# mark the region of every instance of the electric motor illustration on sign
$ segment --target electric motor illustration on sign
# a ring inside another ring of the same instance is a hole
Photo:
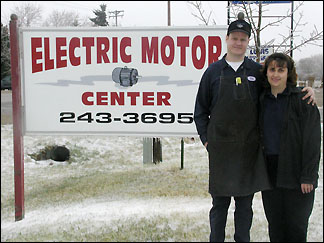
[[[114,69],[112,73],[112,77],[113,81],[120,84],[121,86],[126,87],[132,86],[137,83],[139,77],[137,69],[133,68],[127,68],[127,66],[123,67],[125,68],[118,67]]]

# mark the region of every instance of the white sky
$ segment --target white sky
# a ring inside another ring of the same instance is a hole
[[[31,1],[43,7],[43,21],[54,9],[58,10],[75,11],[79,13],[80,17],[94,17],[93,10],[99,9],[99,5],[103,3],[107,4],[108,11],[124,10],[124,16],[118,19],[118,25],[125,27],[138,26],[136,27],[149,26],[167,26],[167,1]],[[297,22],[300,13],[303,13],[302,23],[308,23],[299,29],[300,33],[296,33],[295,42],[297,45],[301,40],[301,36],[307,38],[314,29],[314,24],[319,32],[323,30],[323,1],[305,1],[304,6],[294,15]],[[193,16],[194,9],[185,1],[171,1],[171,26],[196,26],[203,23]],[[213,9],[211,19],[215,20],[218,25],[227,25],[227,1],[203,1],[203,8],[207,14]],[[290,20],[285,22],[280,26],[266,29],[261,40],[261,44],[274,38],[276,39],[275,44],[279,44],[282,39],[280,33],[287,35],[289,32]],[[323,53],[323,47],[319,47],[314,45],[309,44],[293,52],[294,59],[297,60],[314,55]],[[14,7],[22,3],[22,1],[1,1],[1,23],[7,24]],[[290,10],[292,4],[271,4],[265,8],[269,10],[268,15],[281,15]],[[112,18],[109,20],[111,25],[115,24],[115,19]],[[266,23],[269,19],[264,18],[263,23]],[[323,40],[316,43],[323,45]],[[294,5],[297,6],[297,1]]]

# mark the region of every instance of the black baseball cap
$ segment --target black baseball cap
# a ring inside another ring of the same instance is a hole
[[[249,38],[251,35],[251,25],[248,23],[243,19],[239,19],[235,21],[234,21],[229,25],[227,33],[227,37],[230,33],[235,32],[242,32],[247,34]]]

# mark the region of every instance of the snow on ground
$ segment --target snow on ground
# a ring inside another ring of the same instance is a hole
[[[43,227],[49,228],[62,227],[70,225],[74,222],[84,222],[91,232],[103,226],[116,227],[108,224],[115,220],[129,218],[148,218],[158,216],[169,216],[177,214],[186,215],[200,215],[201,224],[208,224],[208,215],[211,205],[211,198],[184,197],[137,198],[123,199],[93,198],[66,204],[49,205],[25,212],[25,218],[20,221],[14,222],[14,211],[5,216],[1,215],[1,241],[5,241],[20,234],[36,232]],[[96,168],[86,167],[86,164],[72,164],[73,173],[83,173],[102,168],[120,171],[130,167],[135,168],[143,167],[142,160],[142,151],[138,149],[131,150],[133,159],[139,163],[109,164],[104,161],[98,161],[100,157],[109,154],[116,157],[116,151],[124,151],[120,144],[130,149],[133,144],[142,144],[142,138],[137,137],[105,139],[101,137],[57,137],[45,136],[39,137],[25,136],[24,140],[25,154],[25,181],[34,176],[40,176],[38,170],[43,167],[48,167],[51,162],[55,166],[64,166],[64,163],[53,162],[52,160],[42,161],[35,161],[26,156],[26,151],[31,154],[44,147],[44,144],[52,144],[63,145],[68,142],[88,149],[89,160],[94,161],[100,165]],[[1,178],[5,178],[10,182],[1,180],[1,198],[6,197],[5,193],[13,192],[13,152],[12,125],[1,125]],[[323,241],[323,164],[321,160],[319,186],[316,190],[316,195],[314,207],[310,220],[308,237],[308,241]],[[262,225],[251,232],[251,240],[256,241],[268,241],[265,216],[264,215],[260,193],[256,193],[253,204],[254,216],[252,228],[256,225]],[[200,142],[185,145],[195,153],[206,154]],[[208,168],[208,165],[202,166],[198,163],[185,166],[198,171]],[[229,212],[229,218],[233,218],[234,204],[232,202]],[[174,143],[173,139],[166,139],[164,143]],[[124,156],[127,160],[127,155],[118,152],[118,156]],[[171,162],[179,159],[167,158]],[[52,177],[61,175],[46,175]],[[232,241],[232,237],[226,241]]]
[[[34,229],[36,232],[38,227],[43,226],[44,221],[39,219],[46,217],[46,224],[51,225],[61,225],[67,222],[70,224],[81,219],[86,220],[88,224],[95,228],[97,224],[109,224],[109,222],[123,218],[132,217],[145,217],[147,218],[155,216],[169,216],[174,213],[190,214],[195,213],[199,213],[202,211],[209,211],[210,200],[198,198],[179,198],[175,199],[163,198],[154,198],[149,200],[145,199],[134,199],[118,201],[108,201],[105,199],[94,199],[86,200],[80,203],[65,205],[55,206],[48,208],[43,208],[26,213],[24,220],[15,222],[14,221],[10,222],[7,221],[1,224],[1,231],[6,233],[13,232],[18,228],[20,229],[20,233],[29,232]]]

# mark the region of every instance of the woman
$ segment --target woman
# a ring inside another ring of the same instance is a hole
[[[304,94],[296,87],[297,77],[294,61],[288,56],[282,53],[274,53],[266,59],[262,72],[264,79],[265,90],[260,97],[260,125],[263,138],[264,151],[269,175],[273,189],[262,192],[262,198],[266,217],[268,222],[268,226],[270,241],[286,242],[288,241],[305,242],[307,238],[307,233],[308,221],[313,208],[315,188],[317,187],[320,153],[321,136],[320,117],[317,106],[308,105],[305,100],[300,99]]]

